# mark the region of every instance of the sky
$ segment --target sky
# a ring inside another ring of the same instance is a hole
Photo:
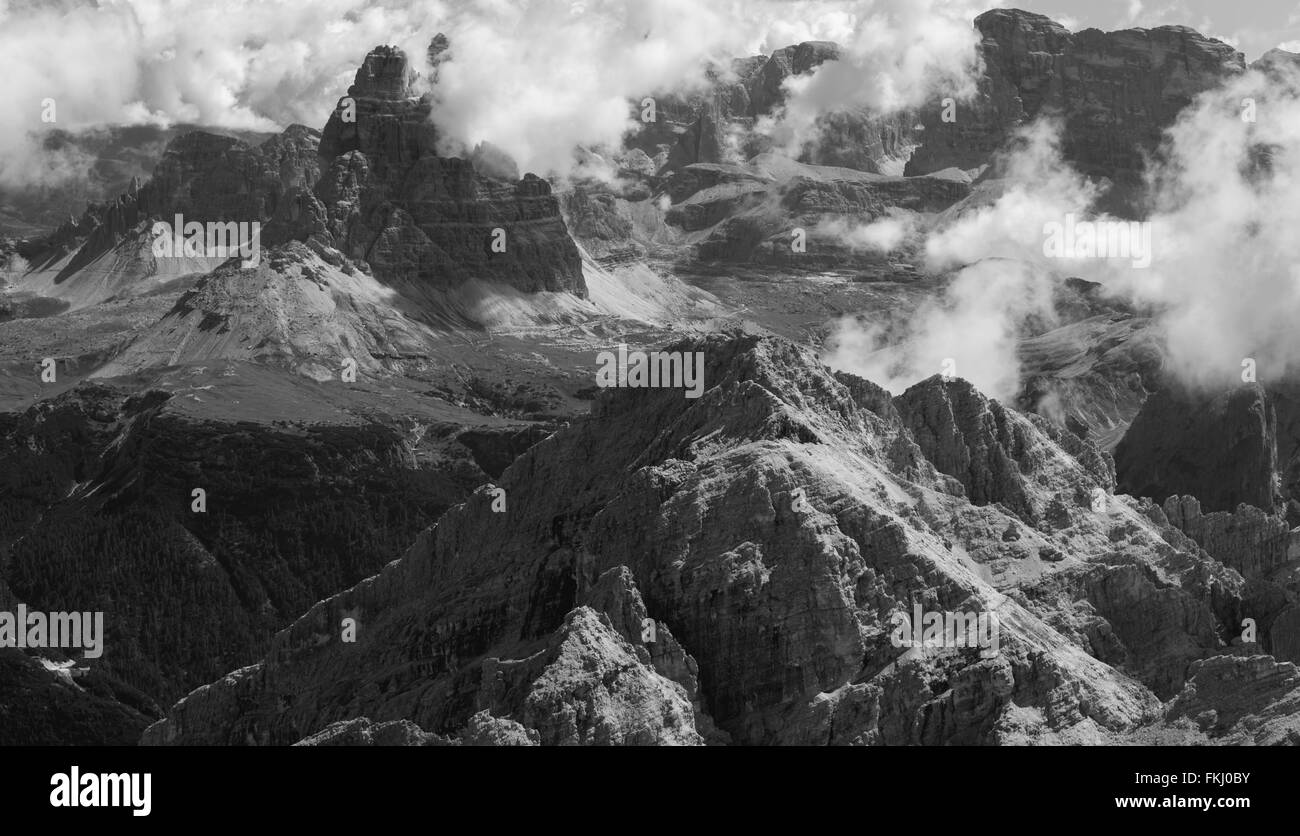
[[[1053,18],[1073,31],[1085,28],[1097,28],[1107,31],[1134,27],[1151,28],[1163,25],[1185,25],[1230,44],[1245,54],[1248,63],[1274,47],[1300,52],[1300,3],[1283,0],[1082,0],[1015,0],[1000,5],[1040,13]]]

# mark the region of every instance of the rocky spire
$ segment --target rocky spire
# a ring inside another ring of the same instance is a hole
[[[449,47],[449,41],[443,33],[438,33],[431,41],[427,49],[427,62],[430,74],[430,83],[436,83],[441,64],[450,58]]]
[[[358,70],[353,84],[348,91],[350,96],[389,100],[399,100],[408,98],[414,95],[415,70],[410,67],[406,53],[398,47],[384,45],[374,48],[366,57],[362,65]]]

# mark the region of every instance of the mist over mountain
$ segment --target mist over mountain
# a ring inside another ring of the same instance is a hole
[[[0,720],[0,744],[291,745],[760,745],[1293,744],[1300,736],[1300,362],[1296,169],[1300,154],[1300,55],[1277,48],[1250,62],[1237,45],[1185,25],[1079,29],[1036,12],[937,2],[684,3],[380,4],[361,12],[333,0],[307,13],[250,5],[241,27],[175,29],[140,9],[57,7],[71,44],[106,25],[121,48],[92,96],[68,52],[22,51],[22,119],[0,132],[0,612],[103,612],[104,651],[0,643]],[[4,7],[0,46],[57,11]]]

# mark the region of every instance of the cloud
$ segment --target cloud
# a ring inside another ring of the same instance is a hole
[[[945,361],[951,361],[954,374],[969,381],[988,396],[1011,402],[1021,387],[1017,346],[1025,321],[1055,322],[1055,277],[1061,269],[1074,276],[1098,266],[1087,261],[1051,259],[1044,252],[1044,224],[1063,221],[1071,213],[1087,214],[1101,191],[1062,161],[1059,122],[1043,119],[1021,130],[995,164],[1000,178],[981,187],[963,209],[930,229],[923,246],[927,270],[938,272],[956,271],[942,293],[924,303],[904,321],[887,327],[851,316],[840,321],[823,354],[824,363],[873,380],[896,394],[924,378],[943,371]]]
[[[1271,76],[1252,71],[1199,98],[1170,130],[1165,163],[1152,171],[1154,261],[1149,271],[1118,272],[1111,285],[1140,301],[1158,306],[1167,341],[1169,369],[1190,384],[1218,386],[1238,381],[1243,358],[1256,359],[1260,381],[1294,378],[1300,367],[1300,243],[1300,129],[1300,72],[1281,65]],[[1253,99],[1256,122],[1244,120],[1244,99]]]
[[[824,63],[811,74],[789,77],[785,83],[788,100],[780,113],[760,121],[758,129],[771,137],[775,145],[794,157],[818,136],[818,120],[827,113],[861,110],[890,114],[929,104],[938,108],[943,97],[966,100],[975,92],[975,74],[979,67],[978,36],[972,21],[985,8],[962,0],[882,0],[854,5],[854,13],[845,22],[849,28],[836,39],[843,50],[839,60]]]
[[[696,0],[585,0],[577,13],[566,0],[526,0],[513,5],[475,4],[459,9],[445,25],[454,57],[440,72],[434,118],[453,150],[487,140],[509,151],[527,171],[566,172],[571,167],[574,145],[616,145],[634,125],[629,101],[650,94],[700,85],[705,63],[766,52],[807,40],[834,40],[844,48],[842,60],[824,63],[816,73],[787,81],[789,100],[783,113],[762,128],[776,135],[779,146],[811,140],[818,117],[831,111],[864,107],[886,112],[919,105],[940,88],[955,96],[969,94],[976,36],[971,22],[980,9],[973,4],[951,0],[877,0],[798,2],[759,0],[701,3]]]
[[[0,123],[0,188],[52,185],[76,175],[82,161],[60,161],[47,154],[43,140],[52,128],[76,131],[98,125],[195,123],[237,129],[270,130],[296,122],[319,126],[347,85],[369,48],[380,43],[396,43],[422,52],[437,16],[438,4],[322,0],[308,4],[271,0],[232,0],[218,4],[199,0],[131,0],[98,3],[87,0],[42,0],[38,2],[0,2],[0,54],[5,55],[7,115]],[[54,100],[56,122],[42,122],[43,101]]]
[[[865,224],[855,221],[851,218],[837,217],[824,219],[813,228],[812,233],[814,237],[834,238],[850,249],[856,251],[887,253],[899,248],[914,230],[917,223],[915,217],[907,213],[896,210],[886,216]]]
[[[1190,387],[1220,387],[1240,383],[1243,360],[1254,359],[1259,381],[1296,380],[1300,365],[1300,221],[1300,70],[1280,65],[1271,76],[1253,70],[1201,95],[1168,131],[1162,150],[1148,170],[1150,264],[1130,258],[1050,257],[1047,229],[1070,218],[1119,229],[1121,221],[1093,210],[1101,189],[1083,178],[1060,157],[1060,125],[1043,121],[1025,130],[1015,151],[999,163],[1005,180],[985,185],[996,197],[971,203],[928,234],[925,251],[930,269],[958,271],[945,293],[904,322],[886,327],[849,318],[840,323],[825,352],[827,363],[868,376],[895,391],[941,370],[936,359],[954,358],[957,372],[996,398],[1013,397],[1019,386],[1014,334],[1032,317],[1051,322],[1053,291],[1063,277],[1076,276],[1101,283],[1106,291],[1152,311],[1166,352],[1165,370]],[[1255,122],[1247,118],[1247,99],[1254,103]]]
[[[960,269],[942,295],[926,300],[904,325],[901,336],[882,323],[851,317],[842,321],[827,345],[822,360],[834,368],[848,370],[887,388],[896,394],[922,379],[948,370],[969,381],[987,395],[1006,401],[1012,400],[1019,388],[1019,364],[1016,353],[1019,324],[1032,314],[1051,320],[1054,316],[1051,285],[1044,283],[1031,265],[1018,261],[990,259]]]
[[[489,140],[515,158],[523,171],[568,173],[573,166],[576,146],[617,146],[626,132],[634,127],[632,101],[665,90],[703,84],[706,61],[744,54],[760,36],[753,15],[746,21],[739,3],[702,4],[691,0],[586,0],[576,5],[568,0],[522,0],[516,3],[480,2],[457,7],[438,24],[450,39],[450,57],[440,66],[433,117],[449,153]],[[774,12],[772,4],[758,4]]]
[[[929,269],[939,271],[990,257],[1014,258],[1041,265],[1045,268],[1063,268],[1067,265],[1046,261],[1043,251],[1045,223],[1063,221],[1070,213],[1086,213],[1100,196],[1101,190],[1063,162],[1061,147],[1061,124],[1053,119],[1041,119],[1019,131],[1010,146],[1010,151],[997,161],[1001,181],[990,185],[991,190],[1002,190],[989,207],[960,214],[954,221],[942,226],[927,239],[925,251]],[[1088,264],[1069,264],[1070,269],[1087,270]]]
[[[633,122],[630,100],[699,83],[707,62],[755,54],[810,39],[838,40],[846,45],[846,59],[793,91],[790,120],[808,120],[842,100],[888,108],[921,101],[923,83],[953,67],[952,53],[972,44],[975,5],[937,0],[717,0],[417,0],[234,0],[218,4],[200,0],[43,0],[39,3],[0,0],[0,53],[6,56],[11,117],[0,122],[0,187],[48,184],[68,175],[68,166],[43,160],[41,102],[48,97],[57,103],[57,127],[75,131],[97,125],[191,123],[230,129],[275,130],[294,122],[320,127],[368,51],[377,44],[395,44],[418,58],[437,31],[451,38],[451,59],[442,67],[434,118],[449,144],[470,149],[484,139],[512,154],[524,170],[566,172],[573,164],[573,146],[616,145]]]
[[[1129,0],[1127,9],[1124,20],[1125,25],[1136,25],[1141,18],[1143,10],[1143,3],[1139,0]]]
[[[942,370],[945,361],[952,361],[954,374],[969,381],[987,395],[1012,402],[1020,388],[1020,366],[1016,348],[1027,321],[1050,325],[1057,320],[1054,301],[1059,276],[1105,273],[1128,267],[1110,260],[1049,257],[1045,251],[1045,224],[1065,222],[1072,214],[1102,221],[1112,220],[1090,210],[1102,192],[1062,161],[1060,123],[1045,118],[1021,130],[995,165],[1000,178],[981,187],[966,208],[931,228],[923,244],[926,269],[935,272],[956,271],[939,297],[925,303],[904,322],[888,331],[851,317],[841,321],[824,357],[827,363],[870,378],[896,393]]]

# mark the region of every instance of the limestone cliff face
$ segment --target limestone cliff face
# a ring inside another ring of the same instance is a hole
[[[1213,741],[1227,745],[1296,745],[1300,740],[1300,678],[1294,662],[1276,660],[1269,656],[1238,657],[1221,656],[1193,665],[1189,682],[1167,709],[1166,716],[1171,720],[1189,718]]]
[[[1280,476],[1277,401],[1261,384],[1245,384],[1227,391],[1201,393],[1170,385],[1148,397],[1115,452],[1120,489],[1137,496],[1148,496],[1159,502],[1174,494],[1195,496],[1207,511],[1232,511],[1242,503],[1270,512],[1283,509],[1286,497]],[[1282,448],[1294,447],[1296,439],[1286,439]]]
[[[1189,496],[1170,496],[1160,510],[1153,509],[1153,517],[1160,519],[1161,512],[1171,525],[1185,534],[1218,561],[1240,573],[1247,582],[1240,604],[1240,616],[1232,619],[1230,634],[1238,652],[1265,652],[1280,660],[1300,662],[1300,594],[1292,580],[1296,563],[1300,558],[1300,528],[1289,529],[1287,521],[1278,514],[1268,514],[1254,506],[1242,504],[1233,512],[1202,513],[1199,501]],[[1247,639],[1240,628],[1247,617],[1255,624],[1255,638]]]
[[[92,205],[81,218],[70,221],[45,240],[26,248],[37,266],[75,253],[62,272],[69,275],[131,238],[148,243],[146,221],[184,216],[186,222],[232,221],[264,224],[263,247],[298,240],[311,243],[317,251],[335,249],[385,283],[426,292],[447,290],[472,279],[503,283],[525,292],[554,291],[587,296],[577,248],[569,236],[548,182],[532,174],[513,180],[499,179],[511,166],[487,149],[478,149],[479,172],[470,158],[439,156],[429,96],[418,93],[416,72],[402,51],[381,46],[369,53],[348,93],[351,106],[340,105],[321,132],[297,125],[255,147],[229,137],[194,131],[172,141],[147,184],[133,183],[127,193],[107,204]],[[433,62],[441,52],[431,48]]]
[[[253,149],[229,138],[200,133],[185,135],[172,142],[150,180],[140,191],[138,207],[145,216],[165,216],[177,212],[196,220],[237,220],[266,222],[275,214],[284,195],[293,189],[313,183],[321,173],[316,159],[320,132],[296,124]]]
[[[297,124],[255,147],[231,137],[196,131],[170,141],[151,178],[143,184],[133,179],[126,193],[107,203],[90,205],[79,219],[71,219],[46,238],[29,246],[29,254],[37,264],[44,260],[56,260],[68,252],[76,253],[65,272],[69,274],[136,234],[149,234],[144,222],[157,219],[172,224],[177,213],[187,222],[267,223],[279,211],[287,193],[316,182],[320,172],[316,156],[320,132]]]
[[[321,177],[312,196],[302,195],[307,223],[297,237],[317,237],[357,262],[368,264],[379,279],[392,284],[449,288],[470,279],[498,281],[528,292],[565,291],[586,297],[578,250],[569,236],[548,182],[530,173],[513,183],[487,175],[508,166],[479,162],[486,171],[479,171],[472,160],[439,155],[430,96],[417,94],[415,72],[406,55],[393,47],[378,47],[368,55],[348,93],[356,120],[344,101],[330,117],[320,140]]]
[[[688,233],[707,230],[695,253],[703,261],[755,262],[818,269],[849,266],[869,271],[888,263],[880,254],[853,252],[833,235],[821,234],[807,252],[792,257],[788,239],[792,228],[815,229],[820,220],[849,217],[860,225],[880,217],[885,208],[925,213],[946,210],[971,193],[970,178],[994,160],[1018,129],[1045,115],[1062,120],[1063,154],[1080,172],[1112,181],[1101,208],[1122,214],[1141,214],[1141,172],[1147,155],[1156,151],[1163,133],[1197,94],[1245,70],[1241,55],[1230,47],[1185,27],[1071,33],[1047,17],[1014,10],[994,10],[976,18],[984,69],[973,101],[958,103],[955,121],[946,121],[938,100],[916,113],[876,114],[858,111],[825,114],[818,120],[815,141],[793,152],[804,171],[786,165],[769,172],[758,161],[775,156],[769,139],[753,129],[760,118],[780,114],[788,78],[812,72],[841,53],[833,43],[808,43],[780,50],[768,58],[733,63],[730,73],[719,74],[709,92],[692,101],[694,118],[684,125],[652,184],[672,197],[666,222]],[[1114,403],[1097,407],[1111,425],[1126,423],[1137,403],[1125,385],[1112,392]],[[908,175],[868,184],[866,176]],[[1106,390],[1110,382],[1100,381],[1086,388]],[[663,140],[663,128],[648,132]]]
[[[916,177],[896,177],[832,166],[806,165],[776,154],[762,153],[744,165],[694,163],[675,173],[665,188],[673,202],[665,221],[686,231],[708,230],[695,249],[700,260],[775,264],[793,268],[818,269],[851,265],[878,265],[888,260],[884,253],[852,246],[835,226],[862,225],[894,212],[921,213],[941,211],[971,194],[970,178],[952,172]],[[805,230],[807,247],[800,253],[791,249],[792,229]]]
[[[378,724],[403,720],[449,740],[575,742],[890,743],[1094,742],[1118,739],[1161,718],[1160,702],[1179,693],[1191,663],[1224,651],[1223,626],[1242,610],[1244,580],[1130,498],[1109,495],[1098,509],[1092,489],[1109,490],[1109,463],[1086,443],[1061,436],[955,382],[929,381],[899,399],[852,375],[831,374],[796,347],[778,339],[736,336],[682,342],[671,349],[704,352],[706,393],[696,400],[675,389],[602,389],[589,416],[530,448],[495,481],[509,496],[508,510],[496,512],[487,488],[443,516],[403,557],[379,574],[319,604],[278,636],[263,661],[192,693],[145,733],[144,742],[290,744],[360,716]],[[985,660],[976,648],[906,649],[891,643],[891,616],[916,604],[928,609],[996,612],[1000,625],[1000,653]],[[345,616],[360,624],[355,643],[339,640]]]
[[[1121,439],[1160,377],[1165,350],[1149,319],[1124,310],[1108,310],[1096,308],[1099,286],[1082,280],[1067,280],[1057,291],[1055,305],[1064,322],[1058,326],[1021,340],[1017,349],[1021,365],[1021,390],[1015,404],[1018,409],[1056,415],[1059,422],[1109,452]]]
[[[674,173],[694,163],[738,162],[770,149],[768,140],[752,131],[758,118],[777,114],[786,102],[785,82],[792,77],[812,73],[824,63],[839,59],[842,49],[831,41],[809,41],[775,50],[770,56],[756,56],[731,62],[729,72],[714,71],[714,83],[706,93],[682,101],[670,98],[663,123],[644,131],[638,145],[650,154],[668,147],[660,174]],[[819,121],[817,135],[798,154],[800,161],[816,165],[841,166],[876,173],[900,174],[911,145],[915,115],[907,112],[885,116],[859,108],[826,115]]]
[[[1084,469],[1085,479],[1072,486],[1074,495],[1089,495],[1095,487],[1111,493],[1114,487],[1114,467],[1109,457],[1067,432],[1061,432],[1042,419],[1024,416],[986,398],[967,382],[957,378],[947,383],[937,376],[910,388],[896,400],[898,411],[928,460],[934,463],[938,470],[959,480],[971,502],[980,506],[998,501],[1033,525],[1047,513],[1051,504],[1036,503],[1025,480],[1033,478],[1059,485],[1062,470],[1075,462]],[[1075,461],[1062,465],[1065,456],[1073,456]]]
[[[1294,557],[1290,555],[1292,539],[1288,526],[1282,518],[1268,514],[1254,506],[1242,504],[1233,512],[1202,513],[1200,501],[1190,496],[1170,496],[1165,501],[1162,509],[1171,524],[1195,540],[1205,551],[1225,565],[1238,571],[1247,581],[1267,577]]]
[[[1300,551],[1300,517],[1297,513],[1297,450],[1300,443],[1300,419],[1294,385],[1250,383],[1223,390],[1193,390],[1169,382],[1147,398],[1115,452],[1118,484],[1122,491],[1164,503],[1147,511],[1159,523],[1167,523],[1220,563],[1240,574],[1246,584],[1237,603],[1220,608],[1226,627],[1225,636],[1239,653],[1266,652],[1280,660],[1300,661],[1300,595],[1293,578]],[[1245,618],[1254,623],[1255,639],[1244,638]],[[1169,542],[1181,547],[1178,537]]]
[[[728,131],[751,129],[755,119],[771,113],[785,101],[784,81],[793,75],[806,74],[822,64],[839,56],[839,46],[830,42],[806,42],[776,50],[771,56],[756,56],[731,62],[730,71],[725,73],[714,71],[714,84],[706,93],[681,102],[671,98],[665,116],[670,120],[675,119],[686,126],[668,152],[665,170],[674,171],[694,163],[734,162],[728,153]],[[748,157],[760,150],[752,145],[743,156]]]
[[[986,163],[1016,127],[1050,112],[1064,118],[1063,152],[1085,174],[1132,181],[1143,166],[1142,154],[1155,148],[1162,133],[1196,94],[1245,69],[1243,57],[1234,48],[1181,25],[1107,32],[1091,29],[1073,34],[1045,16],[1012,9],[996,9],[976,17],[985,69],[972,104],[959,104],[955,122],[944,122],[939,106],[922,109],[922,144],[907,163],[907,174],[919,174],[951,167],[969,169]]]

